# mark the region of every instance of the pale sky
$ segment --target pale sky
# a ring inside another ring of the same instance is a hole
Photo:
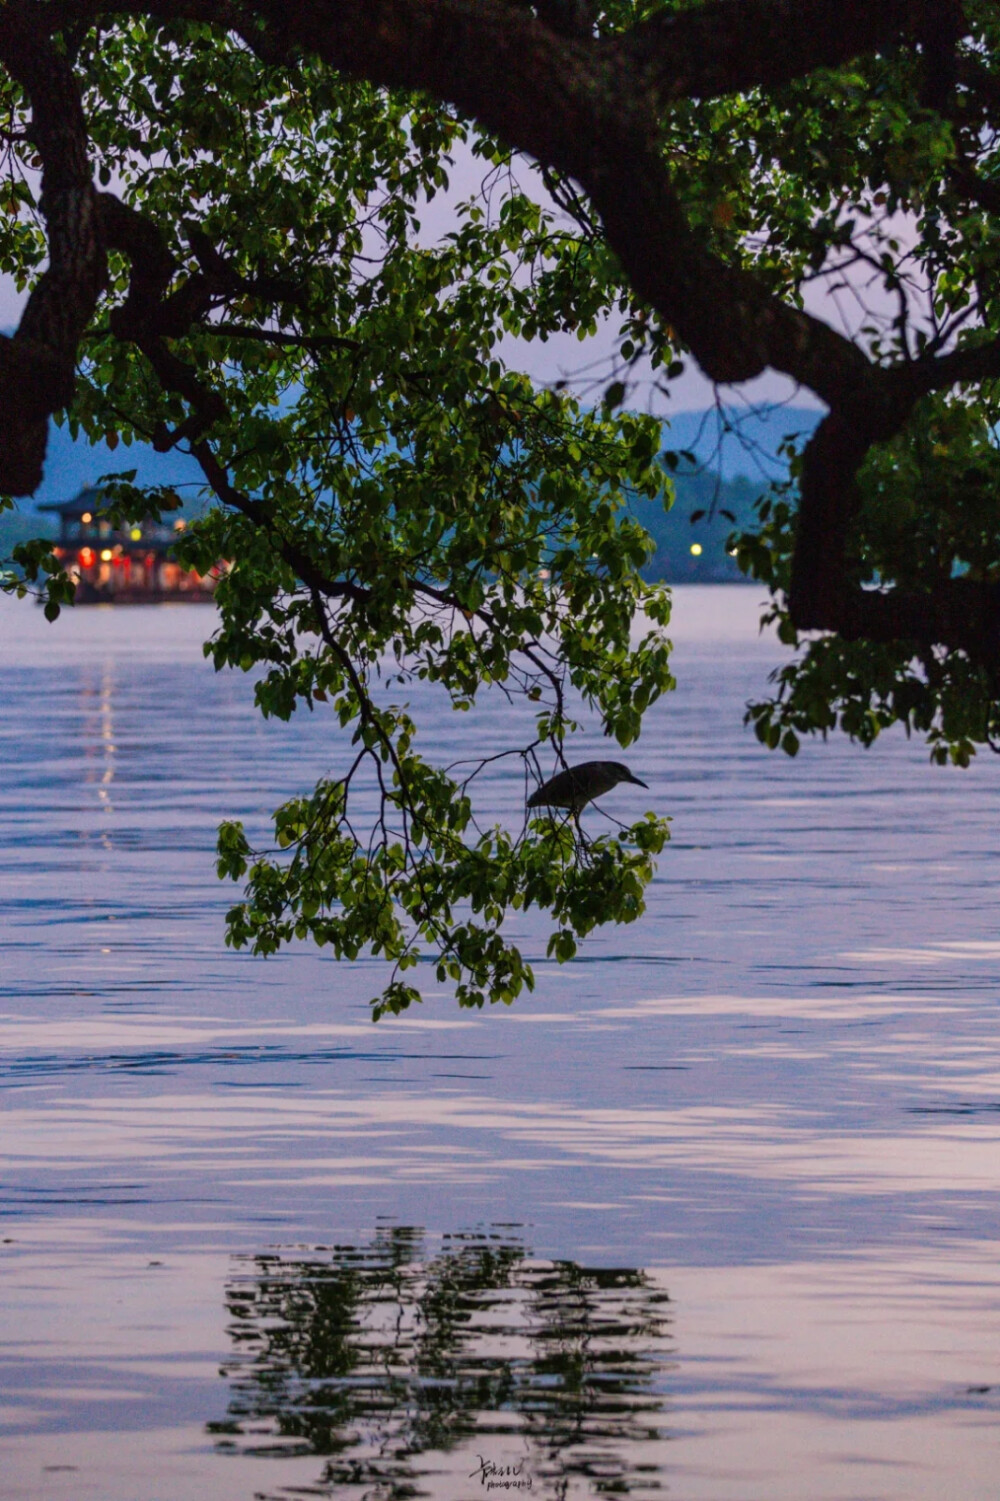
[[[582,397],[596,399],[610,378],[607,371],[614,349],[618,318],[601,327],[596,336],[581,343],[574,334],[556,335],[544,343],[504,338],[499,349],[503,358],[542,385],[568,378]],[[671,382],[669,403],[661,396],[656,396],[656,414],[664,418],[671,411],[699,410],[714,405],[717,393],[724,404],[736,406],[777,403],[823,409],[813,394],[796,388],[788,379],[772,371],[739,388],[715,388],[688,358],[684,375]],[[420,208],[425,243],[432,244],[454,225],[453,205],[478,194],[483,179],[484,163],[464,147],[454,152],[450,188]],[[17,293],[12,277],[0,275],[0,328],[15,327],[27,295]],[[526,161],[521,182],[535,198],[546,203],[559,218],[565,218],[548,197],[537,175]],[[627,404],[637,409],[646,409],[653,388],[648,370],[631,393]],[[812,309],[836,322],[833,310]]]
[[[541,385],[562,379],[587,380],[592,371],[595,389],[600,389],[602,368],[611,358],[615,345],[615,327],[609,323],[594,337],[582,342],[571,334],[555,335],[543,343],[504,338],[500,347],[501,356],[510,365],[524,371]],[[739,388],[718,388],[725,404],[793,402],[796,406],[822,407],[813,394],[796,388],[793,383],[775,372],[769,372],[757,380]],[[678,411],[699,409],[713,405],[716,390],[689,358],[683,376],[671,382],[671,407]],[[12,278],[0,275],[0,328],[13,328],[17,323],[27,295],[16,293]],[[631,405],[644,406],[640,389]]]
[[[651,372],[640,368],[630,372],[636,380],[625,401],[634,410],[652,410],[662,420],[674,414],[703,411],[719,402],[727,409],[742,409],[748,413],[748,430],[754,427],[753,407],[777,405],[824,410],[818,398],[773,370],[739,387],[716,387],[702,375],[692,358],[686,357],[684,374],[671,382],[669,399],[655,391]],[[619,317],[601,325],[596,335],[582,342],[573,334],[554,335],[545,342],[503,339],[499,351],[509,366],[523,370],[541,385],[567,379],[584,403],[596,402],[610,379]],[[840,293],[832,293],[828,279],[806,288],[805,305],[810,312],[853,338],[871,313],[882,319],[893,316],[895,305],[880,287],[864,287],[854,271],[841,281]],[[431,246],[454,225],[454,204],[482,194],[484,165],[466,146],[456,151],[450,170],[450,188],[419,208],[422,225],[421,241]],[[0,328],[12,328],[17,322],[27,296],[17,293],[12,278],[0,275]],[[530,162],[518,169],[522,184],[539,201],[546,202],[556,217],[565,218],[549,198]],[[913,226],[900,219],[886,226],[904,244],[914,242]]]

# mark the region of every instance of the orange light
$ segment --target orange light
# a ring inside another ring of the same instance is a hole
[[[80,520],[85,524],[89,524],[93,519],[92,513],[90,511],[82,513]]]
[[[111,549],[103,549],[100,554],[101,560],[106,562],[111,560],[113,554]]]
[[[93,549],[85,547],[78,552],[78,562],[82,568],[89,568],[93,566],[96,560],[96,556]]]

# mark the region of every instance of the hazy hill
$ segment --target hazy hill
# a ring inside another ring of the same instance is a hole
[[[689,450],[697,461],[695,467],[682,458],[674,474],[675,502],[668,513],[648,502],[636,502],[633,513],[655,540],[658,550],[644,571],[647,577],[675,582],[737,582],[745,580],[724,546],[731,532],[754,526],[754,501],[768,491],[771,481],[787,474],[787,461],[778,451],[790,437],[800,441],[811,433],[822,414],[815,409],[772,406],[749,410],[730,408],[676,414],[664,429],[664,448],[676,452]]]
[[[819,409],[774,405],[750,408],[725,407],[675,413],[663,428],[664,448],[693,452],[700,465],[730,480],[741,475],[769,480],[784,472],[786,465],[777,452],[787,438],[809,436],[823,414]]]
[[[738,408],[677,413],[664,428],[664,449],[694,454],[696,465],[682,459],[674,476],[676,500],[669,513],[646,501],[635,502],[634,514],[654,538],[658,550],[645,571],[649,577],[674,581],[739,581],[742,577],[724,548],[727,536],[735,529],[752,525],[754,501],[786,467],[777,452],[787,435],[810,433],[821,413],[807,408],[763,407],[750,412]],[[170,484],[184,497],[193,497],[201,485],[200,469],[191,457],[177,452],[162,456],[145,444],[119,445],[113,452],[104,444],[92,446],[82,438],[74,441],[65,428],[53,427],[42,486],[32,501],[21,502],[18,511],[0,514],[0,558],[8,556],[13,545],[32,536],[56,534],[53,517],[35,514],[36,506],[71,498],[105,474],[135,468],[138,482]]]
[[[645,577],[673,582],[737,582],[745,580],[724,545],[732,531],[750,528],[754,522],[754,501],[769,488],[765,479],[752,480],[743,475],[726,480],[717,473],[705,471],[675,477],[675,502],[667,513],[650,501],[634,502],[632,512],[657,543],[657,551],[644,571]]]

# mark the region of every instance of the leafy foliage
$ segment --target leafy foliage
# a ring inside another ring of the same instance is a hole
[[[961,648],[949,649],[916,639],[877,644],[829,635],[801,640],[787,611],[789,563],[794,548],[797,516],[792,483],[786,483],[759,504],[760,532],[739,538],[739,565],[767,582],[776,598],[766,617],[786,644],[802,647],[800,655],[775,672],[776,698],[749,705],[747,717],[763,744],[795,755],[801,733],[826,733],[838,729],[868,747],[883,730],[897,723],[926,737],[935,763],[967,766],[980,743],[1000,748],[1000,684],[996,672]],[[873,451],[859,477],[863,500],[851,558],[852,582],[860,589],[898,588],[928,595],[951,578],[964,577],[990,586],[1000,584],[1000,454],[982,410],[957,401],[925,400],[909,433]]]
[[[592,321],[622,294],[607,273],[606,253],[565,232],[512,178],[509,153],[427,102],[346,83],[316,65],[276,76],[243,46],[201,27],[136,24],[91,38],[80,57],[101,181],[123,183],[128,200],[159,228],[175,264],[174,295],[217,254],[228,268],[207,315],[171,340],[170,350],[220,413],[192,445],[220,502],[186,532],[177,555],[202,573],[227,560],[217,593],[221,625],[206,650],[216,665],[251,672],[261,713],[286,719],[303,706],[329,714],[342,731],[339,775],[276,810],[272,850],[252,850],[239,823],[220,829],[218,872],[247,886],[228,918],[228,942],[263,954],[308,937],[339,955],[381,954],[394,970],[374,1013],[399,1012],[420,996],[402,977],[427,949],[464,1006],[511,1000],[534,983],[530,967],[501,931],[508,911],[536,905],[555,921],[549,952],[564,961],[597,922],[635,920],[668,828],[651,814],[615,836],[587,841],[572,820],[535,817],[516,830],[497,826],[475,801],[479,766],[449,771],[426,761],[405,702],[408,682],[428,680],[455,710],[469,710],[487,687],[534,705],[534,730],[526,744],[496,747],[539,774],[544,753],[562,764],[575,723],[569,702],[591,710],[622,747],[637,739],[646,707],[670,687],[667,591],[639,577],[651,542],[629,515],[630,497],[669,499],[654,419],[584,407],[568,393],[537,389],[497,352],[502,335],[539,336]],[[93,438],[166,440],[189,416],[188,391],[164,389],[153,359],[115,331],[136,272],[121,254],[86,349],[70,426]],[[448,186],[449,151],[461,148],[480,159],[490,192],[453,206],[449,233],[432,241],[419,222]],[[52,615],[73,592],[43,543],[17,552],[26,579],[46,581]],[[161,500],[123,476],[106,492],[105,516],[140,517]],[[381,793],[373,816],[355,810],[361,769],[373,770]]]
[[[904,370],[918,361],[990,348],[998,330],[1000,159],[995,115],[1000,89],[1000,29],[995,6],[964,4],[968,37],[949,60],[944,40],[919,52],[901,48],[807,75],[781,88],[683,104],[671,112],[665,132],[688,213],[726,260],[743,264],[791,303],[817,305],[817,291],[835,297],[840,319],[878,370]],[[788,447],[791,480],[774,485],[758,507],[759,525],[731,539],[742,571],[768,584],[775,598],[764,618],[799,655],[776,672],[774,697],[750,704],[747,716],[763,745],[795,755],[802,735],[841,731],[866,746],[894,723],[926,737],[934,762],[967,766],[978,745],[1000,748],[1000,669],[995,626],[962,628],[942,589],[950,579],[981,583],[988,615],[996,616],[1000,581],[1000,383],[987,377],[922,397],[888,440],[872,443],[841,499],[847,526],[842,588],[926,602],[935,624],[880,640],[846,627],[817,633],[797,627],[792,601],[803,456],[801,446]],[[933,70],[952,71],[937,88]]]
[[[247,885],[229,920],[229,941],[264,952],[309,937],[343,955],[384,954],[395,970],[375,1012],[401,1010],[418,995],[405,977],[425,951],[465,1005],[512,1000],[533,976],[502,928],[508,912],[535,904],[554,920],[549,952],[562,961],[598,922],[634,920],[668,828],[653,816],[591,843],[571,817],[496,824],[479,792],[484,765],[439,767],[423,756],[407,690],[423,680],[455,711],[469,711],[487,689],[531,706],[532,731],[494,754],[521,759],[527,784],[564,761],[585,715],[625,747],[637,739],[647,707],[670,687],[667,592],[641,577],[652,543],[631,512],[634,498],[669,503],[671,456],[660,462],[660,419],[690,352],[714,380],[741,382],[771,366],[817,393],[830,412],[759,510],[759,526],[731,540],[741,567],[772,589],[771,618],[798,655],[779,671],[774,696],[747,711],[763,744],[795,754],[803,734],[841,730],[867,745],[892,722],[927,736],[934,758],[961,764],[1000,736],[1000,519],[995,430],[1000,417],[1000,18],[986,0],[913,7],[823,4],[561,3],[474,8],[377,0],[378,27],[356,0],[279,12],[271,4],[199,5],[197,22],[138,5],[104,19],[87,1],[0,11],[0,114],[7,126],[0,214],[0,270],[37,292],[22,347],[0,340],[0,377],[16,395],[11,369],[34,372],[12,443],[0,436],[0,467],[29,493],[48,371],[71,344],[81,357],[69,428],[128,450],[137,438],[191,451],[215,504],[179,546],[201,574],[224,562],[213,662],[251,672],[262,713],[327,712],[341,729],[338,773],[275,813],[273,848],[255,851],[236,823],[220,831],[219,872]],[[516,369],[515,341],[590,334],[611,320],[617,353],[588,391],[567,379],[541,390]],[[72,598],[72,585],[44,545],[25,543],[2,587],[41,590],[51,618]],[[89,222],[73,159],[67,71],[80,87],[82,128],[102,193]],[[138,518],[162,503],[124,472],[107,496],[115,516]],[[540,162],[537,168],[437,98],[457,100]],[[477,166],[482,186],[462,201],[451,181],[457,160]],[[60,124],[26,103],[28,85],[64,101]],[[805,311],[840,299],[842,333]],[[363,773],[379,788],[373,815],[358,791]],[[386,92],[365,76],[433,91]],[[39,166],[55,185],[40,210]]]

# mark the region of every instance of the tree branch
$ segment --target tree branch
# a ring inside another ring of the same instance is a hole
[[[203,324],[203,332],[224,335],[229,338],[240,339],[285,347],[299,347],[309,350],[315,350],[335,348],[359,353],[364,347],[361,341],[340,335],[310,335],[279,330],[275,331],[222,322],[211,322]]]
[[[0,8],[0,62],[26,91],[32,107],[32,138],[43,161],[41,207],[48,229],[49,265],[34,289],[13,337],[0,336],[0,492],[18,496],[31,495],[41,481],[47,442],[47,419],[72,398],[78,345],[91,319],[106,276],[106,261],[98,223],[88,155],[88,136],[79,93],[70,65],[37,24],[37,7],[26,0],[10,0]]]
[[[789,599],[799,626],[854,631],[863,620],[879,631],[910,620],[899,599],[890,607],[844,589],[844,550],[858,504],[856,475],[870,446],[899,432],[922,393],[996,374],[1000,355],[992,343],[882,369],[831,327],[773,296],[755,274],[719,258],[687,222],[659,144],[663,100],[768,88],[909,39],[921,47],[944,29],[954,41],[966,28],[959,0],[721,0],[657,14],[623,34],[598,37],[585,25],[563,24],[568,8],[554,3],[534,8],[493,0],[304,0],[290,7],[281,0],[149,0],[56,0],[44,7],[13,0],[0,13],[0,60],[44,101],[43,76],[27,17],[51,26],[98,15],[145,14],[166,19],[196,19],[238,31],[259,54],[286,61],[291,53],[311,53],[331,67],[386,87],[427,90],[537,160],[574,180],[586,192],[636,294],[660,313],[713,381],[740,384],[773,367],[819,395],[831,409],[805,454],[799,528]],[[215,397],[164,344],[207,308],[212,288],[233,286],[233,270],[195,230],[191,237],[202,271],[168,297],[169,272],[162,250],[133,255],[134,278],[115,332],[138,339],[164,385],[191,401],[196,435],[218,414]],[[82,118],[74,91],[75,123],[66,171],[81,202],[90,203]],[[920,617],[955,635],[961,621],[945,595]],[[53,346],[63,350],[84,326],[77,315]],[[137,231],[109,209],[109,226],[124,239]],[[288,290],[260,283],[260,294],[280,300]],[[307,570],[298,559],[291,565],[311,584]]]
[[[658,12],[626,33],[621,45],[646,88],[654,89],[662,98],[709,97],[783,85],[821,68],[837,67],[860,55],[872,54],[904,38],[923,37],[930,20],[964,21],[961,4],[954,0],[847,0],[719,0],[702,6]]]

